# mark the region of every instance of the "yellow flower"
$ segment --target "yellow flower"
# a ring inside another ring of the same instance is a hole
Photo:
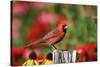
[[[49,60],[45,60],[42,64],[46,65],[47,64],[53,64],[53,61]]]
[[[27,66],[38,65],[38,64],[37,60],[29,59],[25,62],[24,63],[22,66]]]

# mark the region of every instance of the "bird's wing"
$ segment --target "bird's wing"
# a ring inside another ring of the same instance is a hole
[[[58,36],[59,34],[58,30],[53,30],[55,31],[52,31],[46,34],[43,38],[43,40],[45,40]]]
[[[52,45],[62,40],[64,33],[62,33],[58,36],[48,40],[47,43],[50,45]]]

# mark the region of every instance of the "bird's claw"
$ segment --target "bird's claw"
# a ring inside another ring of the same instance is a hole
[[[52,50],[54,50],[58,49],[53,45],[50,46],[54,49]]]

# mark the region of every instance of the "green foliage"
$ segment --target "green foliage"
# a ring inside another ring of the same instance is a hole
[[[23,47],[25,43],[26,42],[22,40],[24,39],[19,39],[17,40],[12,40],[12,44],[14,45],[11,46],[16,47]]]
[[[40,51],[42,55],[47,55],[48,53],[53,51],[51,47],[44,47],[40,48]]]
[[[70,50],[71,49],[74,49],[75,46],[79,44],[85,44],[89,42],[96,42],[97,40],[97,24],[92,17],[92,15],[96,16],[97,12],[97,10],[96,12],[97,8],[93,6],[91,6],[92,10],[91,8],[92,12],[90,16],[84,15],[87,13],[84,8],[88,8],[85,6],[85,7],[81,5],[67,5],[57,4],[59,5],[48,6],[47,8],[39,9],[41,8],[36,8],[32,7],[27,13],[21,16],[22,21],[23,19],[22,25],[20,29],[21,38],[19,40],[13,41],[13,45],[20,46],[24,46],[22,45],[26,43],[26,35],[29,28],[34,27],[36,22],[34,21],[38,15],[39,15],[42,10],[46,10],[51,11],[57,14],[61,13],[65,14],[66,18],[69,18],[67,19],[71,21],[72,22],[67,22],[70,24],[65,37],[62,41],[57,44],[56,47],[62,49],[64,48],[66,44],[70,44],[71,46]],[[50,52],[49,47],[43,47],[42,49],[41,47],[41,52],[44,54],[48,54],[46,53]],[[51,29],[55,29],[56,27],[55,21],[52,25],[51,23]]]

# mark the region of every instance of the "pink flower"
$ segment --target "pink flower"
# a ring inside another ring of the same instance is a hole
[[[29,57],[30,52],[31,54],[31,50],[29,49],[25,49],[24,54],[23,52],[23,57],[26,59],[30,58]]]
[[[56,19],[55,14],[51,13],[47,11],[42,11],[38,17],[37,18],[38,21],[42,23],[46,23],[44,24],[48,23],[51,23],[55,21]]]
[[[30,6],[28,5],[31,3],[25,2],[15,2],[14,4],[13,2],[12,8],[13,14],[17,14],[15,15],[19,14],[23,14],[27,12]]]
[[[12,34],[13,40],[18,40],[20,38],[20,34],[17,32],[13,32]]]
[[[35,50],[37,57],[38,61],[39,59],[39,62],[42,62],[45,58],[45,56],[41,54],[40,48],[39,48],[35,49]]]
[[[21,24],[21,20],[18,18],[13,18],[12,23],[12,37],[14,40],[18,40],[20,37],[19,31]]]
[[[31,3],[31,6],[38,8],[43,8],[48,6],[48,3],[40,2],[35,2]]]

